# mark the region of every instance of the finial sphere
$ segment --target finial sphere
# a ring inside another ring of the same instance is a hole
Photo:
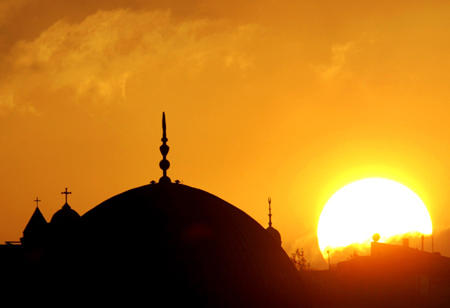
[[[160,161],[159,165],[162,170],[165,170],[169,169],[170,165],[170,162],[168,160],[164,159]]]

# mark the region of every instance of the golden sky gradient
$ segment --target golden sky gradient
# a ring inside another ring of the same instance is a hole
[[[436,234],[435,247],[450,256],[450,196],[450,5],[448,1],[296,1],[228,1],[224,3],[209,1],[101,1],[1,0],[0,5],[0,204],[0,241],[18,239],[35,206],[32,200],[38,195],[42,201],[40,207],[47,219],[62,206],[64,199],[60,193],[67,186],[73,192],[68,203],[81,214],[113,195],[160,178],[161,112],[167,112],[170,176],[185,184],[206,190],[241,208],[263,225],[267,226],[267,196],[272,196],[273,224],[282,234],[284,248],[289,251],[302,246],[315,265],[323,264],[317,246],[316,231],[319,215],[328,198],[338,189],[348,183],[369,176],[386,177],[403,183],[419,194],[428,207]]]

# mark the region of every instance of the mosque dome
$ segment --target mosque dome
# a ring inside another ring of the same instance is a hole
[[[123,281],[127,282],[126,289],[136,296],[135,292],[145,285],[146,292],[155,291],[153,296],[159,296],[167,292],[179,294],[186,303],[210,306],[236,306],[247,305],[252,306],[271,303],[283,306],[293,306],[299,298],[299,283],[297,273],[287,255],[277,243],[271,239],[265,229],[244,212],[223,200],[205,191],[180,184],[160,183],[139,187],[115,196],[92,209],[82,216],[82,224],[85,235],[82,241],[86,254],[85,263],[89,273],[96,273],[95,277],[102,277],[102,284],[111,284],[113,288],[122,285],[119,290],[124,291]],[[144,285],[135,277],[142,277],[145,281]],[[179,297],[170,299],[178,301]]]
[[[263,227],[243,211],[216,196],[202,190],[171,181],[166,172],[170,165],[166,158],[168,151],[165,122],[163,114],[163,144],[160,148],[163,158],[160,164],[163,174],[159,181],[121,193],[96,206],[81,217],[81,237],[76,261],[82,266],[76,273],[82,277],[90,277],[82,284],[86,291],[96,290],[95,296],[102,302],[106,300],[112,303],[121,299],[143,300],[150,304],[165,303],[160,306],[231,307],[266,307],[270,306],[291,307],[303,306],[304,298],[298,273],[285,252]]]

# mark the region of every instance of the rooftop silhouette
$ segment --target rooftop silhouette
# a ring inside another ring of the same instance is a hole
[[[422,238],[422,250],[401,246],[379,243],[380,235],[374,233],[370,256],[356,256],[325,271],[309,271],[303,249],[298,250],[293,264],[281,246],[281,235],[272,222],[272,199],[268,197],[268,227],[265,229],[239,208],[203,190],[171,181],[167,174],[170,164],[166,157],[169,151],[165,113],[163,113],[160,151],[163,157],[159,164],[163,172],[159,181],[120,193],[104,201],[80,216],[68,203],[70,192],[67,187],[63,190],[64,203],[48,223],[39,208],[39,197],[35,198],[36,207],[24,229],[20,243],[12,241],[0,246],[0,263],[6,265],[2,276],[12,290],[19,290],[23,293],[53,291],[52,297],[63,300],[72,299],[81,303],[108,305],[120,302],[131,306],[144,303],[166,306],[243,307],[446,307],[450,301],[450,259],[433,252],[424,252]]]
[[[52,288],[67,296],[87,299],[104,304],[111,304],[124,299],[142,302],[164,303],[164,306],[201,306],[216,307],[269,306],[300,307],[307,302],[298,273],[281,246],[281,236],[269,223],[268,232],[252,218],[238,208],[215,196],[202,190],[171,181],[167,174],[170,164],[166,157],[169,151],[165,113],[163,113],[160,151],[163,157],[159,165],[163,172],[159,181],[123,192],[99,204],[81,216],[68,205],[68,195],[72,193],[67,188],[61,194],[65,194],[65,203],[47,223],[37,207],[23,236],[24,263],[16,266],[31,269],[33,273],[45,273],[45,282],[33,287]],[[39,238],[38,245],[29,245],[29,239]],[[45,227],[45,232],[34,233],[38,226]]]

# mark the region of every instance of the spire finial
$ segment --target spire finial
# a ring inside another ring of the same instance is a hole
[[[273,226],[272,225],[271,218],[272,217],[271,210],[271,197],[268,197],[269,211],[269,215],[268,213],[269,219],[269,227]]]
[[[36,202],[36,206],[38,209],[38,203],[42,201],[43,200],[40,200],[37,196],[35,200],[32,201]]]
[[[169,177],[167,175],[167,170],[170,166],[170,162],[166,159],[166,157],[169,151],[169,146],[166,144],[168,140],[167,138],[166,131],[166,125],[165,112],[163,112],[162,121],[163,136],[162,136],[161,140],[163,143],[160,147],[160,151],[163,157],[159,164],[161,169],[163,170],[163,175],[158,182],[163,183],[170,183],[171,181]]]
[[[72,193],[73,192],[69,192],[67,187],[66,187],[64,192],[62,192],[60,193],[65,195],[65,204],[68,204],[68,195]]]

